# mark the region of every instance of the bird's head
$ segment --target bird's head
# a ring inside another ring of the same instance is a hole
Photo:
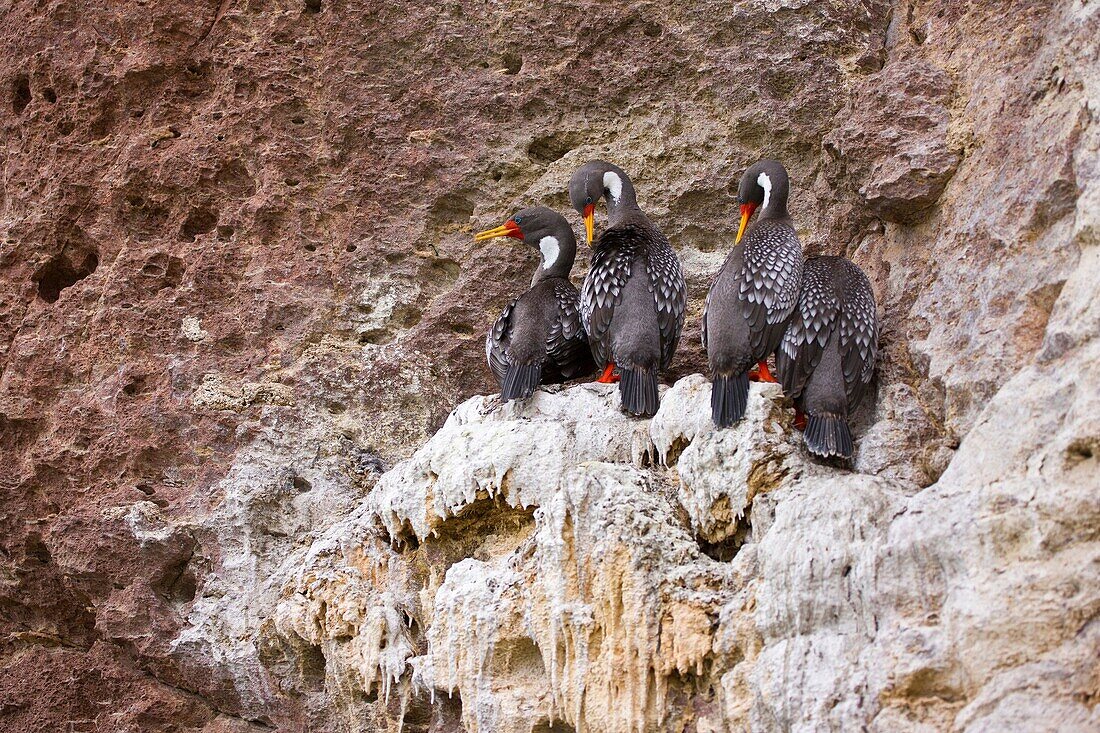
[[[541,271],[564,268],[567,272],[572,265],[575,256],[576,240],[568,221],[560,214],[546,207],[528,207],[516,213],[500,226],[477,233],[474,238],[476,242],[484,242],[497,237],[508,237],[520,240],[539,251],[542,262]]]
[[[746,170],[741,178],[738,191],[738,200],[740,207],[741,219],[736,242],[739,243],[751,217],[758,208],[762,211],[761,216],[785,216],[789,182],[786,170],[780,162],[772,160],[761,160]]]
[[[622,169],[610,163],[598,160],[584,164],[574,173],[569,184],[569,192],[571,204],[584,218],[587,243],[591,245],[593,240],[595,207],[602,197],[607,201],[609,212],[613,212],[621,206],[636,206],[634,190],[630,180]]]

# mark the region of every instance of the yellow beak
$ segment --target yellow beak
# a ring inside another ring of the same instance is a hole
[[[742,205],[740,208],[741,214],[740,224],[735,244],[739,244],[745,231],[749,220],[754,212],[756,205],[751,203]]]
[[[523,238],[518,226],[511,219],[503,225],[476,233],[474,237],[474,242],[482,242],[490,240],[497,237],[511,237],[521,239]]]
[[[592,203],[585,207],[584,214],[584,221],[586,233],[587,244],[591,246],[593,241],[594,229],[594,211],[595,207]]]

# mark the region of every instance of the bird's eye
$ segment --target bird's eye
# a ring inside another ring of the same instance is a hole
[[[585,199],[585,204],[587,205],[592,203],[592,201],[591,196],[587,196]]]
[[[517,224],[523,223],[522,222],[522,217],[518,216],[517,216],[513,218],[513,221]]]

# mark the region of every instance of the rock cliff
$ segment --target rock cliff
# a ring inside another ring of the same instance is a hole
[[[1078,0],[1010,0],[991,7],[934,0],[854,0],[665,4],[350,3],[345,0],[153,0],[129,5],[17,0],[0,10],[0,167],[0,727],[25,730],[461,730],[501,731],[732,730],[1094,730],[1100,601],[1100,397],[1100,76],[1098,7]],[[689,322],[658,417],[629,421],[601,386],[546,390],[525,406],[497,404],[481,355],[481,335],[534,265],[516,250],[475,248],[470,235],[529,202],[568,209],[563,187],[574,167],[593,156],[614,159],[633,175],[644,207],[680,251],[691,290]],[[734,236],[737,173],[763,155],[784,160],[793,175],[791,208],[809,250],[848,254],[872,276],[884,324],[877,393],[857,420],[858,454],[850,472],[807,461],[780,395],[757,387],[745,425],[715,434],[707,424],[697,323],[707,285]]]

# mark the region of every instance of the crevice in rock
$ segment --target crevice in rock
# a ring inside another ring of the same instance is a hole
[[[93,250],[85,253],[76,261],[72,260],[65,252],[52,258],[34,274],[33,279],[37,284],[38,296],[47,303],[55,303],[59,298],[62,291],[87,277],[97,270],[99,263],[98,253]]]
[[[742,517],[736,521],[733,531],[727,536],[721,540],[711,541],[697,533],[696,538],[700,551],[712,559],[719,562],[730,562],[736,557],[742,546],[752,540],[752,529],[750,516],[751,502]]]
[[[31,101],[32,97],[31,94],[29,78],[26,74],[20,74],[13,80],[11,98],[12,109],[15,115],[20,116]]]

